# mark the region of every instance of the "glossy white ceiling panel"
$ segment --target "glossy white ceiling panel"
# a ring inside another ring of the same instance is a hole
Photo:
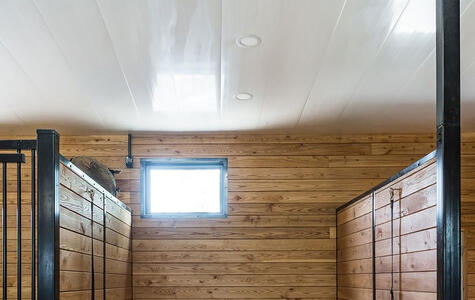
[[[37,127],[54,127],[66,134],[120,131],[201,131],[278,130],[326,133],[377,132],[417,132],[434,130],[435,119],[435,0],[139,0],[2,0],[0,4],[0,133],[29,133]],[[475,0],[461,0],[462,24],[461,41],[462,97],[463,130],[475,130],[475,36]],[[236,39],[251,34],[256,35],[262,40],[259,46],[251,48],[237,47]],[[237,101],[233,96],[242,92],[253,94],[253,100]]]
[[[351,1],[347,2],[336,30],[329,44],[328,50],[324,60],[325,62],[319,72],[300,120],[299,125],[306,126],[317,126],[323,131],[338,129],[337,121],[362,77],[367,70],[374,62],[389,36],[398,20],[408,4],[408,0],[381,1],[375,0],[365,0],[363,1]]]
[[[223,4],[223,72],[224,76],[223,97],[226,120],[229,115],[235,126],[242,119],[240,112],[246,115],[247,127],[266,128],[291,127],[295,126],[319,68],[330,38],[343,7],[344,1],[311,0],[295,2],[290,0],[247,1],[225,0]],[[236,46],[235,40],[245,34],[254,34],[262,38],[262,44],[255,48],[241,48]],[[233,99],[234,94],[242,91],[254,93],[254,100],[244,103]]]
[[[2,96],[1,103],[7,103],[18,117],[28,124],[42,124],[46,122],[55,126],[60,124],[64,121],[79,122],[71,127],[76,127],[79,123],[83,123],[87,126],[95,125],[102,130],[100,118],[92,122],[83,116],[95,112],[87,100],[85,101],[72,73],[64,59],[63,54],[58,47],[37,8],[31,0],[6,0],[0,2],[0,40],[3,46],[2,55],[5,59],[10,59],[9,67],[1,70],[3,77],[7,77],[8,85],[4,91],[8,96]]]
[[[462,31],[461,38],[461,70],[462,106],[461,118],[462,120],[462,126],[463,130],[471,131],[475,130],[475,71],[475,0],[470,0],[470,3],[463,12],[463,16],[461,24]]]
[[[397,21],[390,34],[382,46],[371,66],[369,66],[351,95],[341,114],[337,118],[337,122],[351,127],[356,131],[360,131],[370,124],[364,124],[360,120],[367,119],[374,128],[382,129],[389,119],[392,126],[400,128],[406,126],[406,119],[401,117],[401,112],[411,106],[411,113],[418,114],[423,114],[428,107],[435,106],[435,102],[431,97],[405,98],[402,94],[407,84],[411,82],[420,65],[430,54],[435,46],[435,0],[416,0],[409,3]],[[422,122],[430,127],[424,130],[432,130],[434,125],[430,122]],[[428,93],[435,93],[434,89],[429,89]]]
[[[147,130],[173,130],[214,129],[218,126],[220,118],[221,48],[221,2],[216,0],[201,1],[193,0],[134,1],[98,0],[98,4],[114,46],[118,58],[140,111],[144,124],[138,129]]]
[[[75,75],[76,82],[84,95],[92,103],[97,114],[102,118],[105,128],[120,130],[127,130],[129,126],[123,126],[116,120],[127,118],[131,124],[140,124],[140,118],[133,96],[129,91],[126,79],[119,65],[108,33],[104,26],[103,20],[95,0],[34,0],[37,7],[70,68]]]

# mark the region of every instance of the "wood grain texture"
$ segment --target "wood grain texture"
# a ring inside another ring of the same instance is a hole
[[[140,135],[133,138],[133,152],[136,158],[134,169],[129,169],[117,176],[121,190],[120,197],[133,208],[133,239],[134,295],[136,299],[185,298],[243,298],[268,299],[273,298],[332,299],[336,298],[335,277],[327,277],[328,272],[336,272],[336,267],[328,269],[336,261],[336,227],[335,208],[385,179],[403,167],[420,158],[419,154],[431,148],[433,137],[429,135],[411,136],[366,136],[334,137],[267,135]],[[173,219],[140,219],[140,190],[138,158],[155,157],[227,157],[229,161],[229,193],[228,218],[207,220]],[[359,238],[351,235],[367,224],[368,205],[361,207],[339,217],[339,223],[349,223],[340,230],[347,236],[341,244],[349,244]],[[356,263],[347,262],[341,265],[340,270],[370,270],[364,249],[349,248],[343,255],[349,260],[354,259]],[[118,164],[116,158],[102,157],[103,161]],[[386,153],[385,143],[390,144],[391,154]],[[322,276],[306,281],[312,277],[298,277],[303,275]],[[238,296],[233,288],[240,288]],[[273,286],[271,295],[266,290]],[[411,148],[411,143],[419,144]]]
[[[395,293],[403,298],[436,299],[437,292],[436,275],[437,268],[436,263],[437,236],[436,231],[437,200],[436,187],[436,163],[433,159],[385,186],[375,192],[375,225],[376,291],[377,299],[388,299],[392,285]],[[391,199],[391,188],[396,190]],[[391,212],[391,200],[395,201]]]
[[[372,277],[373,268],[372,255],[373,251],[372,246],[373,237],[372,226],[372,198],[371,195],[361,199],[342,210],[337,213],[338,234],[337,237],[337,261],[338,299],[345,299],[364,300],[372,298],[372,288],[373,290]]]
[[[104,299],[104,293],[107,299],[116,299],[121,300],[132,299],[132,270],[130,246],[124,246],[123,239],[130,244],[131,231],[130,222],[131,218],[130,213],[93,187],[73,170],[61,163],[60,168],[60,286],[60,299],[84,299],[94,294],[96,299]],[[113,234],[113,238],[106,237],[108,232]],[[116,289],[121,289],[123,293],[117,293]],[[122,236],[123,240],[117,237]]]
[[[128,216],[115,208],[106,215],[106,257],[118,262],[117,267],[107,270],[116,272],[131,269],[138,278],[134,288],[135,299],[282,299],[335,299],[336,253],[336,225],[335,208],[353,198],[421,157],[435,147],[433,134],[407,135],[394,135],[307,136],[276,134],[257,135],[251,134],[215,134],[170,134],[134,135],[133,150],[135,156],[134,169],[125,169],[124,157],[127,153],[127,135],[91,136],[61,136],[61,153],[67,157],[89,154],[110,167],[123,169],[123,173],[117,176],[121,190],[119,198],[134,208],[134,216]],[[138,187],[140,157],[227,157],[229,162],[229,177],[232,188],[228,195],[230,216],[226,219],[200,220],[169,219],[153,220],[140,219],[140,195]],[[467,285],[467,294],[475,299],[475,228],[475,183],[475,134],[463,135],[463,155],[462,159],[463,187],[462,223],[465,230]],[[81,254],[102,257],[103,253],[99,250],[100,240],[95,240],[93,247],[88,236],[81,234],[81,228],[75,230],[61,229],[61,247],[66,251],[78,253],[64,265],[72,272],[79,272],[76,260],[81,261]],[[355,274],[342,280],[348,285],[363,287],[366,274],[359,272],[369,269],[367,244],[361,244],[338,254],[345,262],[341,267]],[[436,271],[433,264],[434,250],[401,253],[401,271],[414,272]],[[353,214],[356,218],[338,225],[338,236],[350,236],[368,226],[368,216],[363,209]],[[129,284],[122,275],[116,273],[114,279],[105,282],[111,299],[118,299],[133,292],[131,287],[115,287],[116,284]],[[23,224],[29,224],[29,153],[22,176],[25,186],[23,193]],[[8,183],[9,225],[15,225],[16,186],[13,178]],[[90,291],[62,292],[63,299],[90,299]],[[391,261],[385,255],[376,261],[376,269],[387,271]],[[341,296],[351,299],[357,295],[358,288],[341,287]],[[416,196],[429,199],[432,192],[429,186]],[[132,233],[127,234],[127,226],[132,224],[134,232],[143,236],[131,240]],[[10,226],[9,245],[14,246],[14,226]],[[421,299],[432,299],[430,293],[422,292],[415,295]],[[404,292],[404,299],[415,299],[413,292]],[[407,206],[408,212],[418,212],[423,208]],[[15,167],[9,166],[9,177],[15,175]],[[14,298],[14,286],[9,288],[9,297]],[[24,239],[24,251],[28,251],[29,241]],[[10,274],[14,274],[15,266],[9,263]],[[430,235],[423,237],[431,244],[433,240]],[[8,257],[14,259],[17,255],[12,251]],[[28,252],[24,252],[24,261],[28,261]],[[146,278],[154,278],[148,287]],[[367,297],[365,291],[357,297]],[[316,279],[313,287],[309,278]],[[329,236],[315,236],[319,232]],[[389,246],[381,244],[382,250]],[[23,269],[28,273],[28,264]],[[154,286],[156,282],[165,286]],[[131,246],[135,253],[130,255]]]
[[[433,135],[392,135],[314,136],[226,134],[202,134],[194,135],[173,134],[133,135],[134,169],[126,169],[124,163],[126,139],[102,137],[68,137],[66,153],[73,155],[82,150],[110,167],[124,169],[117,177],[120,190],[119,198],[133,208],[133,242],[134,298],[138,299],[205,298],[229,299],[236,298],[259,299],[295,298],[304,299],[335,299],[336,253],[336,225],[335,208],[346,202],[421,157],[434,141]],[[229,165],[228,219],[140,219],[139,161],[141,157],[161,157],[227,157]],[[367,207],[354,212],[357,220],[338,227],[348,236],[367,225]],[[350,270],[369,267],[365,250],[355,247],[347,251],[346,260],[359,260],[357,264],[342,266]],[[118,245],[113,254],[119,257],[125,253],[128,240],[118,232],[112,231],[107,238]],[[318,276],[309,282],[304,275]],[[347,290],[345,295],[352,295],[352,291]]]

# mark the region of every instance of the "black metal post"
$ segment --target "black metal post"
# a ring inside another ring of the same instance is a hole
[[[461,299],[460,207],[460,123],[460,0],[437,0],[436,5],[437,32],[436,37],[437,73],[437,188],[438,197],[437,228],[437,287],[439,300]]]
[[[133,164],[132,147],[132,134],[128,134],[128,154],[125,160],[126,167],[129,168],[133,168]]]
[[[372,208],[371,212],[372,224],[372,293],[373,295],[371,299],[376,300],[376,258],[375,253],[376,249],[375,244],[376,246],[376,225],[375,221],[376,217],[375,200],[375,193],[374,189],[371,193],[371,198]]]
[[[59,300],[59,134],[53,130],[37,130],[37,140],[38,162],[37,166],[38,180],[38,213],[40,217],[38,220],[38,298],[41,300]]]
[[[3,300],[7,300],[7,162],[3,162],[2,193],[3,191],[2,208],[2,252],[3,256],[2,265],[3,269],[2,276],[3,286],[2,284],[3,292]]]
[[[21,184],[21,162],[17,162],[17,299],[22,299],[21,294],[22,296],[22,252],[21,254],[22,248],[22,223],[21,225],[22,219],[21,215],[22,213],[22,206],[21,191],[22,193]],[[16,153],[21,154],[21,149],[18,149]]]
[[[31,257],[32,255],[31,262],[31,299],[34,300],[36,299],[36,152],[33,148],[31,151],[31,248]]]
[[[107,299],[106,296],[106,247],[106,223],[107,225],[106,218],[107,218],[106,211],[106,197],[104,191],[102,194],[103,204],[103,208],[102,206],[103,212],[103,275],[103,300]]]

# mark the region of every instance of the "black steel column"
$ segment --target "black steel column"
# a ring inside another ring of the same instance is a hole
[[[31,151],[31,245],[31,290],[31,299],[34,300],[36,299],[36,156],[36,152],[33,148]]]
[[[22,299],[22,240],[22,218],[21,216],[22,212],[21,183],[21,162],[17,162],[17,299]],[[16,153],[21,154],[21,149],[18,149]]]
[[[7,194],[7,163],[3,161],[2,191],[3,192],[2,205],[2,252],[3,256],[2,265],[2,284],[3,294],[2,298],[3,300],[7,299],[7,199],[8,201]]]
[[[38,299],[43,300],[59,300],[59,134],[53,130],[37,130],[37,147],[38,161],[37,165],[38,181],[38,222],[38,294]]]
[[[437,32],[436,36],[437,56],[437,186],[438,192],[437,235],[437,284],[439,300],[461,299],[461,270],[460,229],[460,115],[460,0],[437,0],[436,5]]]

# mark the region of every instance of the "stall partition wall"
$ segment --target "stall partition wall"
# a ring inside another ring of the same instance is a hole
[[[58,281],[60,285],[60,300],[92,299],[92,290],[95,290],[94,299],[104,299],[104,291],[108,300],[121,300],[132,299],[131,282],[131,216],[130,209],[68,161],[61,157],[59,180],[59,194],[58,201],[60,209],[59,218],[59,248],[58,252],[60,269],[60,275]],[[32,187],[37,188],[32,183],[32,164],[32,157],[30,151],[23,151],[26,160],[21,167],[21,207],[22,247],[21,251],[22,279],[21,299],[33,299],[31,294],[32,272],[32,236],[31,227],[32,201]],[[7,299],[17,299],[17,264],[18,260],[17,245],[17,163],[9,163],[7,169],[7,253]],[[3,182],[3,172],[0,172],[0,182]],[[3,194],[3,186],[0,185],[0,194]],[[0,277],[0,285],[3,285],[3,276]],[[2,153],[12,153],[16,151],[2,151]],[[36,246],[40,237],[36,235]],[[42,216],[36,216],[37,220]]]
[[[437,246],[436,218],[437,214],[437,193],[436,186],[437,170],[435,160],[431,160],[404,176],[379,189],[374,193],[375,219],[375,260],[376,282],[376,299],[390,299],[391,286],[394,291],[395,299],[437,299],[437,260],[436,256]],[[393,200],[393,211],[391,214],[391,200]],[[391,253],[391,241],[394,246]],[[393,235],[391,239],[391,226]]]
[[[123,204],[92,181],[67,160],[62,159],[60,166],[60,271],[60,299],[66,300],[75,299],[92,299],[91,295],[94,290],[94,299],[132,299],[131,280],[131,214]]]
[[[437,216],[436,167],[435,159],[420,161],[421,165],[406,173],[405,171],[392,178],[386,183],[371,190],[348,206],[338,211],[337,215],[338,223],[338,299],[375,299],[391,299],[391,290],[394,294],[394,299],[437,299],[436,216]]]

